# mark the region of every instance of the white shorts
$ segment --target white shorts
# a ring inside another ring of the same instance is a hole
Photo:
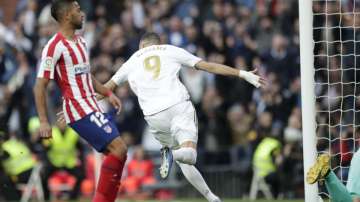
[[[196,112],[191,102],[189,101],[184,101],[173,106],[167,109],[153,115],[145,116],[145,119],[150,127],[150,131],[154,136],[163,146],[167,146],[173,148],[178,146],[187,141],[191,141],[197,143],[198,139],[197,128],[197,121]]]

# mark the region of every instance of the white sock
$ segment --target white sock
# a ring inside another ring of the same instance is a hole
[[[183,173],[186,178],[202,195],[210,202],[212,202],[219,198],[218,197],[212,193],[199,171],[197,170],[195,166],[177,162],[181,169]]]
[[[176,150],[172,150],[173,157],[175,161],[178,161],[185,164],[194,165],[196,163],[197,153],[195,149],[190,147],[184,147]]]

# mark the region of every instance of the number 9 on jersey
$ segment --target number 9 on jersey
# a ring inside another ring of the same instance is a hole
[[[150,56],[146,58],[145,58],[144,62],[144,66],[145,70],[146,70],[153,73],[153,79],[159,78],[158,77],[160,73],[160,68],[161,66],[160,61],[160,57],[155,55],[156,56]]]

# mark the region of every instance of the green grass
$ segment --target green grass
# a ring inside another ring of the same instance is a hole
[[[206,200],[194,199],[184,199],[182,200],[172,200],[167,202],[207,202]],[[305,200],[267,200],[263,199],[265,200],[257,200],[253,202],[267,202],[271,201],[282,202],[301,202]],[[226,199],[222,201],[225,202],[248,202],[251,200],[247,199]],[[156,200],[149,200],[144,202],[159,202],[159,200],[155,201]],[[126,202],[138,202],[136,201],[123,201]],[[118,202],[120,202],[119,200]]]
[[[207,202],[206,200],[198,199],[174,199],[176,200],[164,201],[165,202]],[[257,200],[253,202],[267,202],[271,201],[282,202],[303,202],[304,200],[268,200],[262,199],[264,200]],[[223,202],[248,202],[251,200],[247,199],[224,199]],[[153,200],[139,201],[121,200],[117,200],[117,202],[158,202],[161,200]],[[90,200],[81,200],[78,202],[90,202]],[[75,202],[74,200],[73,202]]]
[[[118,200],[115,202],[207,202],[206,200],[196,199],[177,199],[175,200],[166,201],[154,200],[143,200],[139,201],[129,200]],[[264,200],[257,200],[253,202],[269,202],[273,201],[280,202],[302,202],[305,200],[268,200],[262,199]],[[248,202],[251,200],[247,199],[224,199],[223,202]],[[83,199],[75,201],[59,200],[54,200],[57,202],[91,202],[91,200],[89,199]]]
[[[182,200],[172,200],[167,202],[207,202],[206,200],[194,199],[184,199]],[[282,202],[301,202],[305,200],[267,200],[263,199],[265,200],[257,200],[254,202],[267,202],[271,201]],[[222,201],[225,202],[248,202],[251,200],[247,199],[226,199]],[[158,202],[160,201],[150,200],[148,201],[145,202]],[[128,202],[134,202],[132,201],[125,201]]]

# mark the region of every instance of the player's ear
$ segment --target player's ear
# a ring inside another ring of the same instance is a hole
[[[64,9],[63,14],[63,20],[66,21],[71,21],[72,17],[71,9]]]
[[[71,21],[71,13],[67,11],[65,12],[64,13],[64,21]]]

